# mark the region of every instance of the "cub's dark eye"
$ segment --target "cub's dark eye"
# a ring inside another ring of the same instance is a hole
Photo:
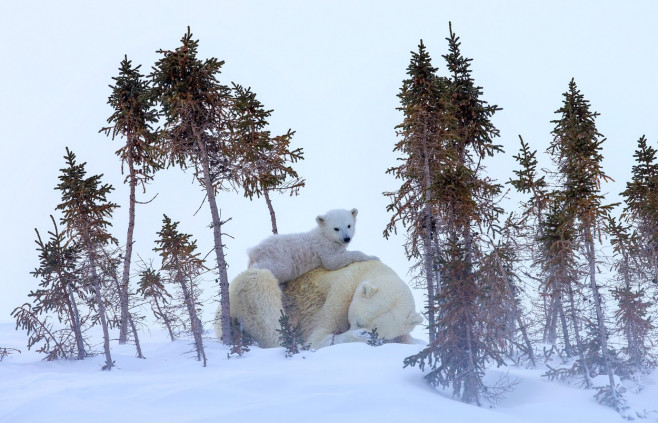
[[[351,225],[348,225],[348,229],[351,228]]]
[[[339,231],[339,228],[334,228],[335,231]]]

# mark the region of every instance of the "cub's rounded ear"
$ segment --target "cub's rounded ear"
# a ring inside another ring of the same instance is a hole
[[[351,211],[351,213],[354,218],[356,217],[358,213],[358,209],[354,208]]]
[[[325,224],[326,220],[326,217],[320,215],[316,217],[316,220],[317,224],[321,226]]]
[[[358,288],[357,288],[359,293],[365,298],[369,298],[373,296],[374,294],[378,292],[379,289],[367,281],[365,281],[360,284]]]

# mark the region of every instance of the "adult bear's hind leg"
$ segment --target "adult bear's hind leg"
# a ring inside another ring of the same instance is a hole
[[[278,281],[269,270],[255,269],[249,269],[236,277],[229,285],[230,312],[232,320],[238,319],[242,324],[243,328],[258,344],[262,348],[280,347],[279,336],[277,331],[280,314],[283,308],[281,291]]]

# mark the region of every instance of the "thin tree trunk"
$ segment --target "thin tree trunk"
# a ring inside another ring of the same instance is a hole
[[[222,342],[226,345],[231,345],[230,313],[229,302],[227,266],[223,249],[222,234],[221,228],[222,224],[219,214],[213,185],[210,177],[209,158],[207,150],[199,135],[195,134],[200,153],[200,160],[202,168],[202,176],[204,185],[207,195],[212,217],[215,250],[220,282],[220,298],[222,322]]]
[[[267,204],[271,220],[273,234],[278,234],[278,230],[277,225],[275,213],[269,194],[269,189],[265,189],[263,190],[266,203]]]
[[[135,211],[136,197],[135,193],[136,185],[136,177],[132,155],[128,154],[128,165],[130,174],[129,181],[129,219],[127,233],[126,249],[124,257],[122,280],[119,289],[119,294],[121,313],[119,344],[125,344],[127,340],[129,313],[129,304],[128,293],[130,272],[133,243],[133,239],[135,220]]]
[[[581,339],[579,333],[577,318],[575,310],[575,301],[572,287],[570,282],[568,288],[569,299],[571,304],[570,311],[571,318],[574,329],[574,334],[577,348],[580,359],[584,370],[584,374],[585,384],[587,388],[591,388],[592,384],[590,377],[590,373],[589,364],[586,359]]]
[[[437,330],[436,323],[436,295],[437,287],[435,284],[435,273],[434,268],[436,259],[432,245],[432,235],[434,231],[432,227],[432,199],[431,182],[432,178],[429,161],[429,152],[427,147],[428,139],[427,122],[424,122],[423,137],[424,181],[424,201],[425,199],[423,222],[423,233],[422,238],[424,253],[424,264],[426,276],[426,284],[428,299],[428,323],[429,341],[431,345],[436,339],[436,334]]]
[[[203,366],[206,367],[207,362],[202,339],[202,326],[197,314],[196,309],[195,300],[187,286],[184,278],[179,272],[178,280],[182,289],[191,324],[191,330],[193,334],[196,352],[197,352],[197,360],[203,362]]]
[[[515,309],[514,313],[522,335],[522,339],[523,339],[526,346],[528,352],[528,356],[533,366],[536,366],[536,362],[533,347],[531,342],[528,336],[526,326],[522,321],[517,305],[514,306]]]
[[[543,341],[552,345],[554,345],[557,339],[557,331],[558,309],[558,304],[559,300],[557,297],[557,293],[553,293],[550,298],[548,309],[546,316],[546,324],[544,332],[544,337]]]
[[[134,337],[137,355],[138,358],[144,358],[141,351],[141,346],[139,341],[139,337],[135,326],[133,320],[132,315],[128,309],[125,314],[127,321],[130,325],[133,336]],[[126,289],[125,294],[125,298],[122,294],[122,290],[124,287],[115,275],[113,272],[113,278],[115,282],[117,291],[118,292],[121,309],[122,317],[124,314],[123,304],[128,305],[128,293]],[[124,345],[127,341],[127,335],[125,340]],[[125,288],[127,288],[126,284]]]
[[[637,322],[635,320],[625,325],[624,330],[627,342],[629,361],[635,369],[634,370],[635,373],[640,374],[642,370],[643,355],[640,350],[640,344],[642,342],[637,334],[636,327]],[[627,252],[624,250],[622,254],[623,262],[621,272],[624,282],[625,288],[630,296],[632,293],[632,281],[630,273],[630,259]]]
[[[606,330],[600,295],[596,281],[596,274],[595,251],[593,239],[590,226],[586,226],[586,244],[590,276],[590,281],[597,318],[599,337],[601,342],[602,356],[604,360],[606,371],[609,378],[610,392],[612,393],[616,392],[615,389],[614,372],[610,363],[610,358],[608,353],[607,330]]]
[[[434,260],[433,251],[431,244],[430,233],[430,216],[427,216],[427,210],[424,219],[425,230],[423,234],[424,263],[426,278],[427,298],[428,305],[427,310],[429,337],[429,343],[432,344],[436,339],[436,332],[437,330],[435,317],[436,305],[436,292],[435,288],[433,264]]]
[[[101,292],[100,280],[97,272],[96,261],[93,249],[90,245],[87,246],[90,256],[90,267],[92,279],[92,284],[94,289],[96,301],[98,305],[98,310],[104,337],[104,352],[106,360],[106,364],[102,369],[110,371],[114,365],[111,355],[110,348],[110,343],[109,332],[106,317],[106,311]]]
[[[568,329],[567,319],[566,318],[562,301],[559,298],[558,307],[558,311],[561,323],[564,341],[566,355],[569,357],[573,356],[573,348],[571,344]]]
[[[137,353],[137,357],[141,359],[145,359],[145,358],[142,353],[141,346],[138,335],[137,331],[136,326],[133,319],[131,314],[129,312],[128,316],[129,322],[134,336]]]
[[[479,392],[480,382],[481,382],[476,370],[473,354],[473,343],[471,330],[472,328],[472,324],[471,317],[467,314],[465,323],[466,327],[466,344],[465,359],[467,366],[466,373],[463,379],[463,386],[462,401],[468,403],[474,403],[480,406],[480,399]]]
[[[81,329],[79,314],[77,306],[71,287],[67,285],[67,291],[69,298],[69,304],[73,327],[73,331],[75,336],[78,353],[78,359],[83,360],[86,356],[84,348],[84,342]]]
[[[164,322],[170,336],[172,342],[175,341],[175,338],[171,324],[167,315],[165,312],[163,312],[159,304],[156,299],[154,299],[156,307],[158,311],[158,313],[162,318]]]

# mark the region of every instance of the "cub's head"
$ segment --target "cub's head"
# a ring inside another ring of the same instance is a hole
[[[352,240],[355,231],[356,217],[359,211],[355,208],[351,210],[338,209],[330,211],[323,215],[315,217],[318,225],[322,230],[326,237],[340,244],[346,245]]]
[[[376,329],[379,336],[387,340],[393,340],[398,337],[409,334],[418,324],[422,323],[423,319],[421,315],[415,311],[414,301],[410,288],[395,274],[375,278],[361,282],[356,289],[348,313],[348,318],[350,325],[350,330],[363,329],[371,330]]]

